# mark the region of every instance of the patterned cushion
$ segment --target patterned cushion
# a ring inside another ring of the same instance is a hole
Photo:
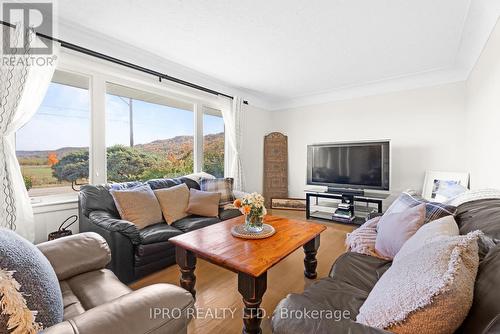
[[[416,206],[422,203],[426,203],[426,210],[425,223],[450,215],[454,216],[457,210],[455,206],[434,202],[430,202],[424,199],[409,192],[403,192],[390,206],[384,214],[385,215],[402,212],[408,209]]]
[[[377,235],[377,227],[380,217],[376,217],[369,220],[352,232],[347,234],[346,241],[346,245],[348,249],[352,252],[360,253],[366,255],[377,256],[375,249],[375,243]]]
[[[5,333],[6,323],[10,320],[18,333],[35,333],[40,327],[47,328],[63,321],[63,299],[57,276],[47,258],[42,254],[38,248],[12,231],[0,228],[0,333]],[[34,319],[29,311],[34,312]]]
[[[233,192],[233,186],[234,178],[219,178],[217,179],[201,179],[200,186],[202,191],[211,192],[217,192],[221,194],[219,205],[221,207],[231,203],[236,199]]]

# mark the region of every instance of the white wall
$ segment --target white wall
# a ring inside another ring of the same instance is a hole
[[[78,215],[77,202],[67,203],[62,203],[50,205],[35,205],[34,209],[35,225],[35,244],[46,241],[49,233],[57,230],[64,220],[72,215]],[[79,232],[78,221],[69,228],[74,234]]]
[[[483,52],[469,78],[466,86],[467,94],[466,111],[467,129],[468,167],[471,172],[471,188],[482,188],[487,187],[500,188],[500,104],[500,23],[497,23]]]
[[[410,188],[421,190],[426,170],[457,171],[464,171],[464,132],[465,124],[464,95],[465,89],[464,82],[440,86],[362,98],[280,111],[271,113],[272,130],[282,132],[288,136],[289,148],[289,197],[304,197],[304,189],[306,174],[306,146],[313,143],[385,139],[391,139],[392,153],[392,165],[391,190],[395,192]]]
[[[245,105],[243,110],[242,127],[242,138],[241,157],[245,179],[245,190],[249,192],[258,192],[262,193],[263,187],[263,144],[264,136],[268,134],[271,128],[270,119],[271,112],[249,105]]]

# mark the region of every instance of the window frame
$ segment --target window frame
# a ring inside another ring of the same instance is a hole
[[[145,74],[100,60],[94,59],[68,51],[62,50],[58,60],[57,71],[68,73],[81,76],[89,81],[90,132],[89,153],[89,184],[102,184],[107,182],[106,131],[106,84],[111,83],[142,91],[186,103],[192,106],[194,120],[193,169],[195,173],[202,171],[203,163],[203,122],[204,108],[220,109],[217,96],[177,85],[170,82],[160,82],[150,75]],[[51,200],[43,197],[53,197],[53,195],[36,197],[41,201],[45,203]],[[63,196],[59,196],[54,202],[59,202]],[[225,153],[225,166],[229,155]],[[225,137],[225,150],[227,151],[227,141]],[[71,198],[77,199],[77,192]]]
[[[71,70],[62,70],[57,67],[54,71],[60,73],[59,75],[77,76],[87,81],[88,87],[84,88],[62,82],[63,80],[55,80],[52,77],[50,83],[54,83],[83,89],[87,89],[89,98],[89,122],[88,126],[89,132],[89,140],[88,144],[89,152],[89,160],[92,154],[92,120],[91,93],[91,77],[87,74]],[[65,203],[69,200],[76,199],[78,194],[76,193],[66,193],[37,196],[30,197],[31,203],[36,206],[40,204],[45,204],[46,202],[50,202],[58,204]],[[90,162],[89,162],[89,183],[91,179]],[[14,136],[15,140],[14,141],[17,147],[17,131]],[[32,120],[30,119],[25,125],[29,123]],[[49,187],[45,187],[44,189]]]
[[[201,118],[202,118],[201,128],[202,132],[201,139],[202,143],[202,147],[201,166],[200,171],[203,171],[204,157],[204,135],[205,137],[203,122],[204,115],[209,115],[219,117],[224,121],[222,112],[218,109],[204,106],[202,112]],[[227,172],[228,166],[228,158],[229,153],[227,141],[227,136],[225,123],[223,128],[224,138],[224,163],[223,167],[224,171],[224,178]]]

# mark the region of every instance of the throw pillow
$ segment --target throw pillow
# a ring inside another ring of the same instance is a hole
[[[421,204],[399,213],[384,214],[379,220],[377,228],[377,235],[375,245],[375,250],[382,258],[392,259],[398,252],[406,241],[417,232],[418,229],[424,224],[425,214],[425,204]]]
[[[409,191],[402,193],[389,207],[384,214],[399,213],[423,203],[425,203],[426,206],[425,223],[450,215],[455,215],[456,211],[456,207],[448,204],[434,202],[430,202],[420,197]]]
[[[190,189],[189,201],[187,211],[190,214],[208,217],[218,217],[219,211],[219,204],[221,196],[219,192],[209,192],[201,191],[194,189]]]
[[[12,330],[21,333],[36,333],[43,328],[47,328],[63,321],[63,302],[62,295],[57,277],[50,263],[37,247],[12,231],[0,228],[0,332],[4,333],[3,329],[12,326]]]
[[[421,227],[411,238],[406,241],[400,250],[395,256],[393,261],[397,261],[407,255],[416,251],[423,246],[439,238],[459,235],[459,231],[458,226],[453,216],[447,216],[433,221]]]
[[[233,191],[233,186],[234,178],[220,178],[218,179],[201,179],[200,183],[200,187],[202,191],[211,192],[217,192],[221,194],[220,201],[219,205],[222,207],[233,202],[235,198]]]
[[[158,223],[162,221],[162,212],[157,199],[153,191],[149,185],[141,185],[133,188],[119,190],[111,189],[110,191],[121,218],[135,224],[140,230],[150,225]]]
[[[185,217],[188,215],[186,211],[188,206],[189,198],[189,189],[186,184],[182,184],[168,188],[158,189],[154,191],[161,208],[165,220],[169,225],[176,221]]]
[[[355,321],[369,326],[384,329],[396,333],[424,333],[447,334],[455,332],[466,317],[472,304],[474,285],[478,267],[478,258],[477,237],[482,232],[476,231],[463,236],[453,236],[438,240],[421,247],[417,252],[410,253],[399,261],[393,263],[376,284],[361,307]]]
[[[381,216],[369,220],[359,227],[352,232],[347,234],[346,239],[346,245],[349,251],[364,254],[373,256],[377,256],[375,249],[375,243],[377,235],[377,226]]]
[[[446,204],[455,206],[457,207],[465,203],[479,200],[490,199],[500,199],[500,190],[496,189],[486,188],[485,189],[469,190],[445,202]]]
[[[185,176],[183,177],[196,181],[199,185],[201,181],[203,179],[216,179],[216,177],[208,173],[204,172],[200,172],[196,173],[192,173]]]

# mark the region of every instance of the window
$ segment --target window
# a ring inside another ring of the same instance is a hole
[[[107,176],[108,182],[119,182],[186,175],[193,172],[194,118],[192,104],[182,102],[165,97],[111,83],[107,83],[106,117]]]
[[[220,178],[224,177],[224,157],[225,143],[224,122],[220,111],[212,109],[206,108],[203,115],[203,171]]]
[[[90,117],[88,79],[72,74],[56,71],[43,101],[33,118],[16,133],[16,153],[23,177],[30,196],[34,197],[67,193],[73,193],[72,183],[78,184],[88,182],[89,168],[88,160],[90,137]]]

